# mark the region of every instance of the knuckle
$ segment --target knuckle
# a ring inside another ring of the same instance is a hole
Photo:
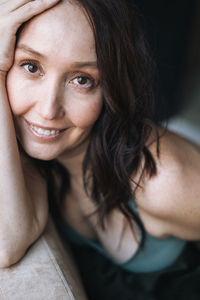
[[[25,6],[24,4],[24,10],[26,10],[26,12],[32,12],[34,14],[35,12],[39,10],[44,9],[44,3],[46,2],[38,1],[32,1],[28,2]]]
[[[16,22],[15,18],[11,17],[13,16],[7,15],[5,16],[1,16],[0,19],[0,31],[3,33],[7,32],[5,33],[9,34],[15,30],[15,26]]]
[[[39,1],[32,1],[27,4],[27,10],[32,9],[33,15],[38,14],[36,13],[40,13],[44,11],[54,5],[55,5],[56,2],[58,2],[58,0],[41,0]]]
[[[8,72],[11,67],[12,63],[12,61],[11,57],[5,57],[2,53],[2,56],[0,52],[0,71],[3,72]]]

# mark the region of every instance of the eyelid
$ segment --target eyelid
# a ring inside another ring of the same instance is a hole
[[[39,73],[42,73],[42,69],[38,61],[34,60],[32,60],[26,59],[28,60],[23,60],[20,64],[21,68],[22,67],[26,65],[30,64],[34,65],[38,67]],[[34,73],[31,74],[34,75]],[[29,74],[27,71],[26,72]]]
[[[94,79],[91,78],[87,76],[78,76],[73,79],[74,80],[81,78],[91,81],[90,82],[92,85],[94,83]],[[80,85],[81,85],[81,84],[80,83]]]
[[[39,65],[38,61],[34,60],[30,60],[26,59],[28,60],[24,60],[19,64],[22,66],[28,64],[34,64],[38,66]]]
[[[74,72],[76,73],[72,76],[74,77],[67,82],[70,83],[74,84],[71,82],[80,77],[86,78],[91,81],[91,83],[89,87],[85,87],[80,85],[73,84],[77,86],[77,88],[82,89],[86,89],[84,90],[89,89],[87,90],[94,88],[97,84],[97,80],[94,80],[96,79],[91,76],[91,75],[79,72]]]

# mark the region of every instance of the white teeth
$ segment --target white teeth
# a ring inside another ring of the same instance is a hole
[[[57,134],[61,131],[57,130],[46,130],[35,126],[31,125],[31,128],[34,129],[34,132],[35,130],[38,134],[48,136]]]
[[[51,133],[51,131],[49,130],[45,130],[44,133],[46,135],[50,135]]]

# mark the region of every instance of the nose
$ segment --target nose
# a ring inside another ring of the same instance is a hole
[[[63,96],[64,98],[64,92],[62,88],[62,84],[61,83],[54,79],[53,81],[52,79],[42,83],[41,82],[40,93],[36,96],[40,98],[38,99],[37,100],[37,111],[40,116],[44,119],[49,120],[59,119],[63,117],[65,114]]]

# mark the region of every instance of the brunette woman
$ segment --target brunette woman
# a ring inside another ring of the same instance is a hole
[[[30,244],[41,234],[46,223],[48,206],[63,239],[70,243],[85,284],[89,299],[187,299],[192,293],[193,299],[199,299],[199,290],[198,285],[200,256],[195,241],[200,239],[200,149],[182,138],[157,126],[152,121],[153,96],[151,89],[151,76],[150,61],[142,33],[139,28],[132,8],[126,0],[72,0],[61,1],[52,8],[35,17],[21,27],[17,34],[17,43],[14,51],[15,33],[21,24],[50,6],[46,1],[1,1],[4,12],[1,17],[1,24],[9,24],[9,33],[1,30],[1,105],[3,133],[1,137],[2,193],[1,201],[3,206],[0,228],[0,240],[2,252],[1,267],[8,266],[21,258]],[[9,109],[8,100],[13,114],[15,128],[20,150],[19,152]],[[17,250],[12,257],[14,244],[17,243]],[[30,14],[30,5],[35,11]]]

